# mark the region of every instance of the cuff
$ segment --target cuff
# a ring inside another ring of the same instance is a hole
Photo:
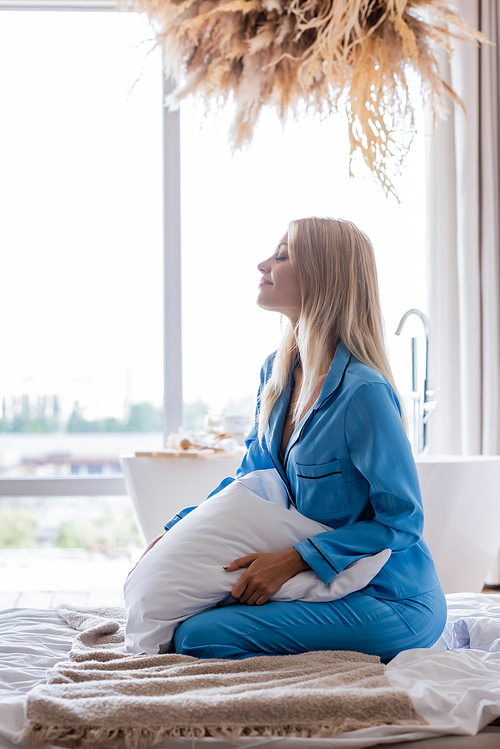
[[[325,585],[328,585],[335,577],[339,572],[317,548],[314,544],[311,539],[306,539],[305,541],[295,546],[294,547],[311,568],[315,572]]]

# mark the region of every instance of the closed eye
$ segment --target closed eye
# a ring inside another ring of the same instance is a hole
[[[288,246],[286,242],[280,242],[280,243],[277,247],[275,252],[275,256],[274,256],[277,261],[286,260],[288,259],[288,253],[287,255]]]

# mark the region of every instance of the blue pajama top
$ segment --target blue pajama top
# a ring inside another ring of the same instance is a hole
[[[423,509],[416,467],[401,419],[400,405],[393,389],[380,373],[359,361],[340,342],[318,399],[296,427],[290,439],[282,463],[278,456],[285,419],[291,395],[293,373],[297,360],[292,365],[286,386],[274,406],[262,445],[258,443],[256,422],[246,441],[247,451],[236,474],[237,479],[252,471],[275,467],[284,482],[290,502],[304,515],[330,526],[331,530],[311,537],[294,547],[326,585],[348,565],[358,559],[390,548],[393,554],[379,573],[362,592],[392,601],[407,598],[432,590],[440,585],[432,556],[423,537]],[[274,358],[273,353],[262,366],[259,394],[270,375]],[[235,479],[226,478],[210,496],[217,493]]]

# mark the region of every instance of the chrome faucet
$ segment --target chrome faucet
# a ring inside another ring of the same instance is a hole
[[[415,315],[420,318],[423,324],[425,336],[425,366],[423,408],[421,412],[420,403],[420,392],[417,383],[418,374],[417,371],[417,339],[412,336],[412,396],[414,400],[413,426],[414,428],[414,448],[417,453],[426,451],[428,444],[427,424],[436,407],[437,402],[434,398],[434,390],[430,389],[428,378],[430,327],[429,321],[425,314],[416,308],[412,308],[405,313],[401,319],[396,330],[396,335],[400,335],[406,321],[410,316]]]

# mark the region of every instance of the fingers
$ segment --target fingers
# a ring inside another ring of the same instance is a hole
[[[265,603],[270,598],[269,593],[262,593],[262,591],[256,590],[245,600],[247,601],[239,601],[248,605],[261,605]]]
[[[264,590],[260,587],[254,588],[252,589],[248,584],[241,595],[236,595],[237,591],[233,590],[231,594],[233,597],[238,599],[240,603],[248,605],[261,605],[268,601],[271,595],[269,590]]]
[[[282,575],[277,577],[273,565],[268,561],[276,556],[271,554],[253,553],[237,559],[223,568],[229,572],[243,568],[247,568],[241,575],[231,591],[231,596],[242,604],[253,605],[262,605],[277,591],[283,582]]]
[[[230,564],[223,567],[224,570],[231,572],[244,567],[248,567],[257,557],[259,555],[255,554],[250,554],[235,560]]]
[[[233,588],[231,592],[231,596],[236,599],[238,599],[243,603],[247,600],[241,600],[244,595],[246,591],[247,585],[247,581],[243,578],[245,573],[244,572]]]
[[[248,574],[250,572],[244,572],[231,591],[231,596],[243,604],[252,605],[261,605],[267,601],[274,592],[266,582],[260,578],[256,579]]]

